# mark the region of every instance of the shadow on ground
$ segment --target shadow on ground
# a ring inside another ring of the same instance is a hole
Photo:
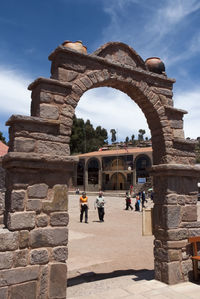
[[[132,275],[136,276],[133,278],[131,278],[135,281],[146,280],[150,280],[154,279],[154,270],[150,270],[144,269],[138,270],[130,269],[128,270],[119,270],[108,273],[102,273],[88,272],[72,278],[69,278],[67,282],[67,286],[69,287],[77,285],[84,283],[87,283],[102,280],[108,279],[125,276]]]

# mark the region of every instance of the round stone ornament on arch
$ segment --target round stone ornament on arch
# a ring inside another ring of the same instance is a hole
[[[92,54],[83,53],[61,45],[48,58],[52,62],[50,79],[38,78],[28,87],[32,91],[31,116],[12,115],[8,121],[10,138],[9,143],[9,153],[3,158],[3,165],[6,170],[6,208],[4,220],[5,226],[0,236],[4,240],[2,250],[11,252],[11,259],[16,260],[17,256],[24,257],[18,260],[18,267],[13,262],[1,269],[1,277],[5,277],[3,288],[6,295],[19,290],[24,294],[27,289],[23,286],[31,287],[35,298],[45,297],[52,298],[65,298],[66,291],[67,268],[66,263],[67,258],[68,192],[68,186],[77,162],[76,158],[70,156],[70,150],[69,145],[74,113],[80,98],[87,90],[98,87],[111,87],[126,93],[141,109],[145,116],[152,135],[153,163],[151,173],[154,179],[154,208],[153,217],[155,272],[155,278],[166,283],[171,284],[189,280],[192,270],[192,263],[188,250],[188,237],[200,233],[200,224],[197,220],[197,182],[199,175],[199,168],[195,165],[194,142],[185,140],[183,128],[183,116],[187,111],[174,108],[172,88],[175,80],[168,78],[162,67],[156,72],[129,46],[118,42],[111,42],[104,45]],[[17,278],[12,280],[13,275]],[[8,295],[3,296],[8,299]]]

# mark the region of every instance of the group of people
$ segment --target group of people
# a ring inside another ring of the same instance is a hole
[[[85,223],[88,223],[88,211],[89,207],[88,198],[86,194],[86,192],[83,192],[81,197],[80,198],[80,222],[83,222],[84,215],[85,217]],[[104,222],[104,217],[105,213],[104,209],[105,201],[102,190],[100,191],[94,203],[95,210],[97,207],[99,220],[101,222]],[[136,211],[140,211],[140,204],[142,204],[142,208],[145,208],[145,202],[147,202],[144,190],[136,195],[135,210]],[[126,191],[126,196],[125,200],[126,202],[126,206],[125,210],[129,210],[129,207],[132,211],[133,209],[133,207],[131,203],[131,196],[128,191],[127,193]]]
[[[135,211],[140,211],[140,205],[142,202],[142,209],[145,208],[145,202],[147,202],[146,198],[145,191],[141,191],[143,192],[139,192],[136,196],[135,209]],[[129,207],[132,211],[133,209],[131,202],[131,196],[128,191],[127,193],[126,191],[126,196],[125,200],[126,202],[126,206],[125,210],[129,210]]]
[[[88,201],[88,197],[86,196],[86,192],[83,192],[81,197],[80,198],[80,223],[81,221],[82,223],[84,214],[85,214],[85,223],[88,223],[88,212],[89,206]],[[94,204],[95,210],[97,207],[99,220],[101,222],[104,222],[104,214],[105,214],[104,210],[105,200],[103,196],[103,192],[101,191],[100,190],[99,194],[96,199]]]

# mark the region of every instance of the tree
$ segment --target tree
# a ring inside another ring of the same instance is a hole
[[[147,132],[144,131],[146,130],[140,129],[139,129],[138,133],[139,132],[138,136],[138,140],[141,141],[145,140],[144,139],[143,135]]]
[[[126,145],[128,145],[129,139],[128,135],[125,140]]]
[[[117,133],[115,129],[111,129],[110,131],[111,135],[111,140],[113,144],[116,140],[116,133]]]
[[[108,137],[107,134],[107,130],[98,125],[96,129],[95,130],[92,124],[91,124],[89,119],[85,123],[83,119],[74,116],[72,128],[72,131],[70,143],[70,148],[71,154],[76,154],[89,152],[98,150],[106,141]]]
[[[0,141],[1,141],[5,144],[7,144],[6,141],[5,137],[4,137],[2,132],[0,130]]]

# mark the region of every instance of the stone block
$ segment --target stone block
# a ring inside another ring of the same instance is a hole
[[[46,266],[40,266],[41,268],[41,272],[39,282],[39,298],[41,299],[45,299],[47,298],[48,288],[48,265],[44,265]]]
[[[53,226],[67,226],[69,221],[69,216],[67,212],[55,212],[50,214],[50,224]]]
[[[32,250],[30,254],[30,263],[33,264],[47,264],[49,260],[48,251],[47,249],[38,249],[40,250],[34,249],[36,250]]]
[[[4,216],[2,214],[0,217],[0,224],[1,226],[4,222]]]
[[[180,205],[185,205],[186,197],[182,195],[178,195],[180,196],[177,196],[177,203]]]
[[[182,207],[182,221],[189,222],[196,221],[197,219],[197,209],[196,205],[189,205]]]
[[[167,239],[173,241],[183,240],[188,238],[188,230],[183,228],[181,228],[179,229],[168,230],[167,233]]]
[[[181,240],[179,241],[168,241],[166,242],[167,248],[172,249],[179,249],[183,248],[188,244],[188,240]]]
[[[18,236],[18,232],[10,232],[9,230],[5,229],[0,229],[0,251],[12,251],[17,249],[19,245]]]
[[[167,204],[172,205],[176,205],[177,203],[177,194],[170,194],[166,195],[164,202]]]
[[[67,105],[64,107],[63,108],[61,112],[61,114],[65,116],[66,117],[68,117],[73,118],[74,114],[74,108],[72,106],[68,105]]]
[[[68,209],[68,190],[67,185],[55,185],[53,188],[53,194],[50,202],[49,200],[44,202],[43,203],[43,211],[46,212],[63,211],[67,211]]]
[[[35,145],[35,141],[34,139],[26,138],[18,137],[20,138],[15,138],[14,143],[14,151],[19,152],[34,152]]]
[[[0,288],[0,299],[7,299],[8,295],[8,287],[2,287],[4,288]]]
[[[53,95],[53,100],[55,103],[62,104],[65,102],[65,97],[60,95]]]
[[[189,195],[191,196],[186,196],[185,200],[185,204],[197,204],[197,195]]]
[[[18,284],[20,285],[11,286],[10,291],[9,290],[10,295],[9,299],[28,299],[33,299],[37,298],[37,283],[35,282],[27,282],[29,283]]]
[[[12,267],[13,259],[13,252],[6,252],[2,253],[1,251],[0,256],[0,270],[4,269],[8,269]]]
[[[33,229],[35,226],[35,212],[16,212],[14,213],[9,213],[8,215],[8,219],[7,226],[8,224],[8,229],[12,231],[14,230],[29,229]]]
[[[39,275],[39,266],[37,265],[33,266],[27,266],[27,267],[11,269],[7,270],[3,270],[1,271],[0,282],[0,287],[12,285],[21,283],[34,280],[37,280]]]
[[[174,284],[178,283],[183,282],[183,277],[180,265],[180,262],[171,262],[169,263],[163,263],[162,274],[162,281],[171,285]]]
[[[190,275],[192,274],[193,270],[193,264],[191,259],[186,260],[181,262],[182,271],[185,276],[188,276],[189,272],[191,273]]]
[[[67,156],[71,153],[70,152],[69,144],[63,143],[54,142],[44,141],[38,141],[37,148],[37,153],[44,154],[60,156]]]
[[[171,261],[169,262],[174,261],[179,261],[181,258],[181,251],[179,250],[168,250],[168,261]]]
[[[40,104],[40,117],[43,118],[57,120],[59,117],[59,112],[57,106],[46,104]]]
[[[59,262],[65,262],[67,260],[68,256],[68,250],[66,246],[62,247],[57,247],[53,248],[53,259]]]
[[[28,249],[25,249],[21,250],[15,251],[14,256],[14,267],[23,267],[27,266],[28,260]]]
[[[41,211],[42,207],[42,203],[40,199],[31,199],[27,201],[26,209],[29,211],[33,211],[37,212],[37,213]]]
[[[61,245],[67,245],[68,241],[68,232],[67,228],[62,228],[42,228],[36,229],[30,232],[30,244],[32,248],[48,247],[52,247]]]
[[[19,231],[19,248],[24,248],[29,246],[29,231],[27,230],[21,230],[23,231]]]
[[[180,206],[170,205],[166,205],[168,206],[163,206],[162,217],[162,222],[164,227],[169,229],[171,228],[175,228],[179,227],[179,226],[181,219],[181,208]]]
[[[45,198],[47,195],[48,190],[48,186],[45,184],[34,184],[36,185],[29,186],[27,190],[28,194],[28,197],[31,198]]]
[[[38,227],[46,227],[48,224],[48,216],[44,214],[45,215],[38,215],[36,219],[36,223]]]
[[[46,93],[48,92],[41,91],[40,94],[40,102],[43,103],[50,103],[52,101],[53,95],[50,93]]]
[[[60,263],[50,264],[50,272],[49,291],[49,299],[61,298],[65,298],[66,296],[66,290],[67,272],[67,265],[65,264]]]
[[[19,190],[15,191],[12,191],[11,196],[11,211],[23,211],[24,209],[24,203],[25,195],[25,191]]]

